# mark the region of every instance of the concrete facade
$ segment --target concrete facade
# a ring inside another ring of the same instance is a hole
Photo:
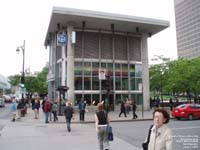
[[[106,83],[98,78],[99,74],[99,70],[104,69],[109,77],[110,90],[109,97],[109,104],[113,107],[118,104],[127,97],[132,100],[135,100],[138,105],[142,105],[146,111],[149,107],[149,82],[148,59],[148,45],[147,41],[149,37],[161,31],[169,26],[169,22],[167,21],[123,15],[92,11],[66,8],[61,8],[55,7],[53,9],[51,18],[44,45],[49,47],[49,63],[48,86],[48,95],[50,99],[54,99],[58,98],[58,93],[56,92],[56,88],[61,85],[65,85],[70,88],[64,97],[71,100],[75,105],[79,99],[84,98],[89,105],[96,104],[107,99]],[[56,37],[59,32],[65,32],[67,35],[67,46],[61,47],[56,45],[57,41]],[[72,43],[72,30],[76,33],[75,43]]]

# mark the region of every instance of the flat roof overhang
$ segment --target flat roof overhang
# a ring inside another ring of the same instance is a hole
[[[163,30],[168,27],[169,27],[169,21],[155,19],[125,15],[110,13],[101,12],[88,10],[83,10],[71,8],[53,7],[49,25],[46,36],[44,45],[47,46],[47,45],[49,38],[49,33],[54,33],[58,31],[57,24],[59,24],[63,26],[68,26],[66,25],[70,23],[73,24],[74,28],[82,28],[82,23],[85,22],[85,28],[88,29],[107,30],[111,31],[111,24],[114,24],[114,31],[137,33],[136,30],[137,26],[139,29],[139,33],[143,34],[144,33],[153,35]]]

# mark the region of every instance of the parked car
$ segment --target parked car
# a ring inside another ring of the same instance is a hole
[[[200,120],[200,104],[182,104],[173,109],[171,113],[173,117],[177,118],[179,120],[182,118],[188,118],[190,120],[197,119],[199,118]]]
[[[5,107],[5,101],[3,97],[0,97],[0,107]]]

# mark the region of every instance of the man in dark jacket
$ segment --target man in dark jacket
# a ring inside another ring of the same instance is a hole
[[[79,103],[78,108],[79,106],[80,120],[80,121],[84,121],[85,112],[86,106],[86,104],[83,100],[83,98]]]
[[[69,133],[71,130],[71,125],[70,127],[71,121],[71,120],[73,116],[74,111],[72,105],[70,101],[69,100],[66,104],[66,106],[64,110],[64,114],[66,119],[67,129]]]
[[[125,102],[123,100],[121,103],[121,109],[120,107],[121,113],[120,111],[119,117],[121,117],[121,114],[124,113],[124,116],[127,117],[126,115]]]

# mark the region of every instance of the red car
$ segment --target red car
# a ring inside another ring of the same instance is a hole
[[[171,113],[173,117],[177,118],[179,120],[182,118],[188,118],[190,120],[196,119],[200,118],[200,104],[183,104],[181,105],[180,105],[173,109]]]

